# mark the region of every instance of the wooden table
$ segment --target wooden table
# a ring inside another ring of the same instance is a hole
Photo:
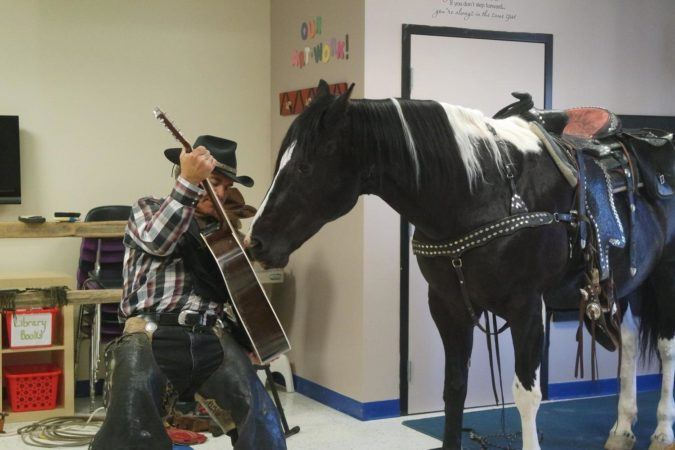
[[[55,222],[51,221],[38,224],[28,224],[17,221],[15,222],[0,222],[0,238],[35,238],[58,237],[104,238],[117,237],[123,237],[126,221],[77,222]]]

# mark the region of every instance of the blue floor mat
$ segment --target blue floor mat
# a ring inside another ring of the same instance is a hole
[[[537,415],[538,432],[540,433],[542,450],[569,450],[573,449],[602,450],[609,431],[616,419],[618,396],[607,396],[542,404]],[[659,400],[660,392],[638,393],[638,421],[633,427],[633,431],[637,438],[635,449],[648,449],[650,442],[650,438],[656,427],[656,408]],[[480,435],[488,436],[501,433],[501,409],[464,413],[464,428],[471,428]],[[442,441],[444,417],[437,417],[403,421],[403,425]],[[507,407],[505,411],[506,433],[520,432],[520,420],[516,407]],[[468,438],[468,433],[463,433],[463,445],[466,450],[480,450],[481,446]],[[489,438],[490,443],[504,446],[508,441]],[[522,449],[522,443],[520,439],[511,443],[513,449]]]

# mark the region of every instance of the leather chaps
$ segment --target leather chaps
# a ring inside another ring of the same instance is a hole
[[[90,445],[90,450],[170,450],[174,447],[165,430],[163,419],[170,413],[176,397],[169,381],[156,362],[153,352],[150,333],[144,331],[140,318],[130,318],[127,322],[124,335],[110,343],[105,353],[107,371],[105,395],[107,414],[102,426]],[[235,426],[238,436],[234,445],[234,450],[286,449],[285,437],[281,429],[279,416],[275,406],[256,374],[248,357],[230,336],[219,326],[212,328],[222,345],[223,361],[196,390],[194,397],[207,411],[224,432],[230,432]]]

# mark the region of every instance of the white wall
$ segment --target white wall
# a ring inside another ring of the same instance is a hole
[[[161,151],[176,144],[166,130],[155,120],[151,110],[160,105],[192,141],[200,134],[214,134],[238,141],[238,171],[257,180],[254,189],[241,189],[248,203],[259,204],[270,181],[270,0],[246,2],[231,0],[153,0],[140,2],[132,0],[100,1],[78,0],[0,0],[0,115],[20,115],[23,204],[13,206],[0,204],[0,218],[15,220],[19,214],[41,214],[50,219],[55,211],[86,211],[95,206],[109,204],[129,204],[143,195],[165,196],[172,185],[171,166]],[[0,272],[50,271],[75,275],[80,242],[76,239],[26,240],[0,240]]]
[[[504,6],[503,13],[515,14],[515,18],[508,20],[473,16],[467,20],[462,16],[446,13],[459,11],[459,1],[443,0],[366,0],[365,73],[365,98],[383,98],[401,95],[401,24],[412,24],[553,34],[553,108],[560,108],[584,105],[601,105],[622,114],[675,115],[675,29],[672,25],[675,18],[675,4],[670,0],[627,1],[599,0],[592,2],[581,0],[557,1],[521,0],[489,0],[484,3]],[[399,329],[399,245],[398,216],[378,199],[367,197],[364,201],[364,322],[373,324],[373,328],[367,327],[364,342],[368,353],[387,356],[365,368],[369,376],[364,385],[374,393],[368,400],[398,399]],[[451,56],[460,64],[469,64],[481,55],[460,54]],[[481,13],[484,8],[461,6],[462,11]],[[565,369],[574,363],[564,361],[561,366]],[[499,76],[499,69],[495,67],[495,77]],[[448,80],[452,80],[452,73],[447,73]],[[445,13],[435,14],[438,9]]]
[[[503,5],[507,13],[515,14],[516,18],[508,21],[474,16],[465,21],[463,16],[442,14],[432,17],[437,9],[457,10],[458,3],[480,3],[480,1],[420,0],[413,3],[402,0],[366,0],[366,97],[385,97],[400,94],[400,70],[392,70],[392,61],[401,62],[401,23],[537,33],[554,34],[553,67],[553,108],[559,108],[591,104],[601,105],[622,114],[644,114],[665,115],[672,114],[674,106],[672,85],[675,78],[675,29],[671,26],[675,16],[675,4],[670,0],[597,0],[593,2],[582,0],[553,1],[523,0],[490,0],[485,3]],[[479,55],[456,55],[457,63],[468,64]],[[483,8],[463,7],[465,11],[479,11]]]
[[[365,335],[369,325],[364,319],[363,283],[364,249],[363,234],[363,204],[360,200],[354,209],[343,218],[328,224],[291,256],[286,272],[286,282],[275,291],[273,302],[290,338],[293,348],[289,355],[296,375],[354,399],[362,401],[370,396],[364,382],[372,376],[365,369],[369,355]],[[295,116],[280,116],[279,111],[279,93],[316,86],[322,77],[330,84],[342,82],[357,83],[352,96],[359,99],[363,94],[363,38],[364,0],[348,0],[337,2],[326,0],[289,0],[272,2],[272,139],[271,160],[275,162],[282,139]],[[332,59],[325,63],[311,62],[302,68],[291,66],[291,56],[294,51],[314,46],[332,38],[343,39],[345,34],[349,35],[349,59]],[[317,17],[322,17],[322,34],[302,41],[300,30],[301,24]]]

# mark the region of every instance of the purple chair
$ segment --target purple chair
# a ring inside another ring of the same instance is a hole
[[[125,250],[121,238],[84,238],[81,245],[77,276],[77,283],[78,289],[120,289],[123,283],[122,274],[124,254]],[[118,304],[97,304],[95,305],[82,305],[79,313],[75,354],[76,375],[80,354],[80,343],[82,338],[89,337],[91,342],[90,349],[89,383],[90,391],[91,408],[93,412],[95,396],[95,386],[97,379],[97,370],[101,343],[107,343],[122,334],[123,327],[118,321],[117,314]],[[89,211],[84,220],[85,222],[127,220],[131,212],[131,206],[100,206]]]

